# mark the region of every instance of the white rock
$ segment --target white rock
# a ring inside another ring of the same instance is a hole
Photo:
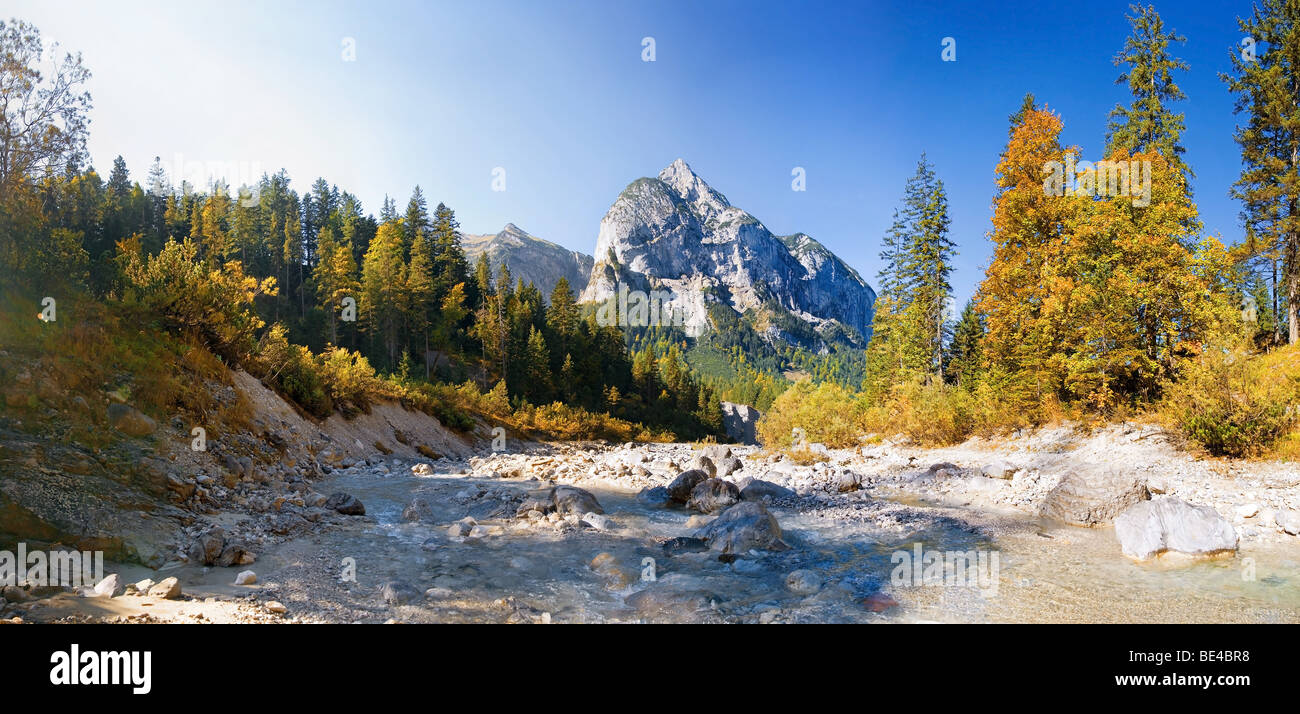
[[[252,570],[246,570],[239,573],[234,581],[234,585],[239,586],[251,585],[257,583],[257,576]]]
[[[1164,496],[1132,505],[1114,519],[1115,534],[1125,554],[1141,561],[1170,551],[1193,555],[1206,555],[1237,549],[1238,537],[1232,526],[1213,507],[1193,505],[1173,496]]]
[[[1300,535],[1300,512],[1292,510],[1279,510],[1274,516],[1275,523],[1285,532],[1291,535]]]
[[[1251,518],[1258,514],[1261,508],[1258,503],[1248,503],[1246,504],[1242,504],[1236,507],[1236,514],[1242,518]]]
[[[122,581],[121,577],[117,574],[111,574],[100,581],[93,589],[93,596],[98,597],[116,597],[122,595],[125,590],[125,586]]]

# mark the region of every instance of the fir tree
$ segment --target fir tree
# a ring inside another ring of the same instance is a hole
[[[1130,153],[1157,152],[1176,167],[1188,186],[1194,174],[1182,158],[1185,150],[1181,143],[1181,135],[1185,128],[1184,114],[1171,112],[1168,104],[1188,98],[1171,77],[1174,71],[1188,71],[1188,64],[1169,53],[1170,43],[1186,44],[1186,38],[1166,29],[1162,19],[1153,6],[1129,6],[1134,15],[1128,18],[1132,26],[1132,35],[1127,38],[1123,49],[1114,59],[1115,66],[1129,66],[1116,80],[1116,84],[1127,84],[1134,98],[1129,107],[1117,105],[1110,113],[1106,155],[1122,150]]]

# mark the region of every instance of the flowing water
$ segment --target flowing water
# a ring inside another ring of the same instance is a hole
[[[1296,550],[1257,550],[1211,561],[1135,563],[1121,555],[1112,530],[1043,525],[1024,515],[929,507],[914,501],[860,498],[862,508],[889,511],[894,526],[882,526],[878,518],[843,518],[813,509],[771,508],[791,549],[723,563],[711,552],[666,552],[660,541],[689,534],[686,509],[652,509],[637,502],[634,493],[614,485],[581,484],[595,495],[616,527],[608,532],[519,526],[512,511],[489,499],[469,499],[477,490],[507,488],[523,492],[539,484],[520,480],[489,480],[453,475],[383,477],[366,472],[335,477],[319,488],[352,493],[366,504],[368,518],[271,549],[254,566],[266,580],[304,585],[280,598],[301,600],[334,619],[344,620],[597,622],[608,621],[696,622],[735,621],[836,622],[1300,622],[1300,578]],[[923,552],[984,553],[987,579],[952,585],[918,585],[911,574],[891,583],[903,553],[914,557],[918,543]],[[447,525],[468,515],[500,533],[461,543],[447,534]],[[814,594],[798,594],[786,586],[786,575],[801,568],[815,572],[825,584]],[[376,594],[381,583],[404,582],[415,596],[410,605],[386,606]],[[403,523],[402,510],[418,495],[434,509],[426,523]],[[613,556],[609,566],[596,573],[588,565],[601,552]],[[338,578],[346,557],[355,563],[355,582]],[[214,571],[205,577],[213,583],[231,575]],[[997,570],[988,568],[995,553]]]

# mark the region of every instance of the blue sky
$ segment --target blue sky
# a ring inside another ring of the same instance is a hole
[[[177,160],[288,171],[301,191],[319,175],[360,197],[374,214],[386,192],[404,205],[413,185],[455,209],[466,232],[496,232],[507,222],[576,250],[592,252],[601,217],[625,185],[682,157],[707,181],[779,234],[806,231],[875,283],[880,237],[921,152],[925,150],[948,188],[959,258],[954,284],[959,305],[973,292],[988,261],[993,170],[1007,135],[1007,119],[1028,90],[1063,116],[1065,142],[1082,146],[1085,158],[1100,158],[1108,110],[1129,98],[1111,61],[1129,31],[1126,2],[892,2],[830,3],[665,1],[645,2],[376,2],[72,3],[55,0],[10,0],[1,14],[27,19],[67,48],[81,51],[94,76],[90,150],[95,166],[105,173],[119,153],[140,182],[155,155],[172,167]],[[1187,95],[1185,144],[1205,228],[1232,243],[1239,237],[1238,205],[1226,195],[1240,168],[1231,98],[1218,76],[1241,37],[1234,18],[1249,11],[1247,2],[1157,2],[1167,24],[1189,38],[1175,50],[1191,67],[1177,78]],[[956,38],[957,61],[941,61],[943,37]],[[807,191],[791,191],[791,170],[806,170]],[[644,37],[655,39],[655,62],[642,61]],[[355,62],[343,61],[343,38],[355,39]],[[491,190],[496,167],[505,169],[505,191]]]

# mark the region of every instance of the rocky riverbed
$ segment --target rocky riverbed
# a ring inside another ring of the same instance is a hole
[[[175,577],[181,594],[156,592],[148,581],[119,595],[92,592],[8,593],[1,617],[23,621],[336,622],[703,622],[1300,621],[1300,542],[1291,519],[1300,503],[1300,475],[1293,464],[1206,461],[1179,450],[1155,427],[1129,424],[1087,434],[1065,427],[942,449],[922,449],[887,441],[850,450],[811,449],[821,459],[808,465],[753,447],[677,444],[517,444],[512,451],[433,459],[386,455],[342,459],[318,479],[282,495],[251,493],[256,508],[215,509],[186,527],[187,541],[158,572],[141,566],[113,566],[124,583]],[[1110,525],[1118,515],[1139,506],[1129,516],[1133,538]],[[938,554],[938,570],[921,572],[929,554]],[[1199,532],[1181,518],[1206,520]]]

